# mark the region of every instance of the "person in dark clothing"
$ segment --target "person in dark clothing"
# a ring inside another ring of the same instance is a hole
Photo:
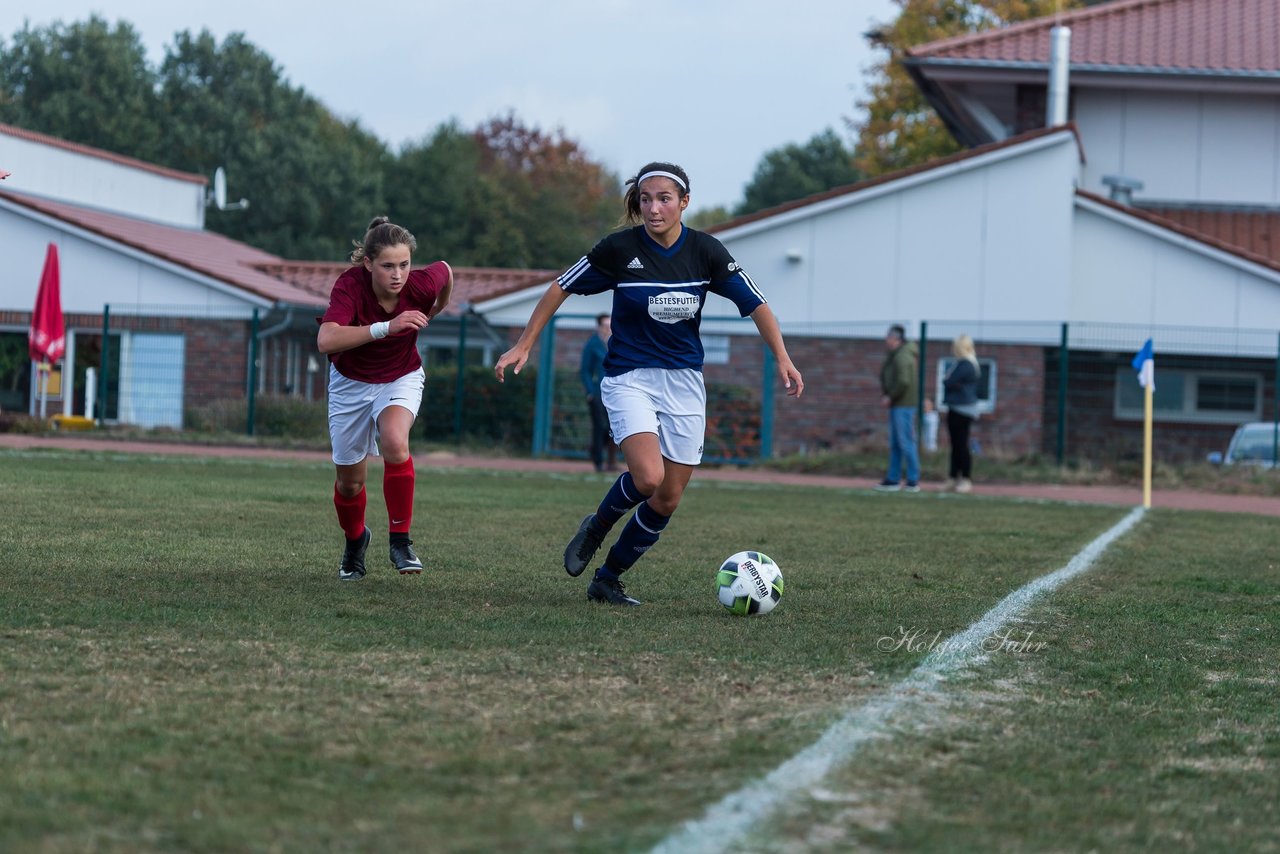
[[[607,412],[601,398],[600,389],[601,382],[605,375],[604,363],[608,350],[608,341],[611,335],[611,316],[605,312],[596,317],[596,332],[587,341],[581,354],[580,375],[591,417],[590,456],[596,472],[613,471],[616,467],[616,447],[611,440]],[[605,464],[606,446],[608,451],[608,468]]]
[[[972,488],[972,457],[970,447],[970,433],[972,424],[978,415],[978,386],[980,371],[973,342],[970,336],[961,333],[953,343],[953,354],[956,360],[943,381],[944,395],[943,403],[947,410],[947,424],[950,441],[950,463],[947,489],[960,493],[969,493]]]

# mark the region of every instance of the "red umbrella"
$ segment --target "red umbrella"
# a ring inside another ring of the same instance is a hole
[[[65,351],[65,330],[60,298],[60,271],[56,244],[49,243],[43,271],[40,281],[29,336],[29,354],[34,361],[53,363],[62,359]]]
[[[65,330],[60,298],[60,273],[56,244],[50,243],[47,250],[45,264],[39,285],[29,338],[29,355],[39,364],[40,386],[40,417],[45,418],[50,365],[62,359],[65,351]]]

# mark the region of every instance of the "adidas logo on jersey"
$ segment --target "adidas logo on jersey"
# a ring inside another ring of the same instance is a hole
[[[627,265],[627,269],[644,269],[643,265],[638,257],[633,257],[632,261]]]

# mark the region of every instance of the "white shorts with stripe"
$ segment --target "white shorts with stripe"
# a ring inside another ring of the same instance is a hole
[[[343,375],[331,364],[329,372],[328,395],[328,417],[333,462],[338,465],[355,465],[370,455],[379,455],[377,419],[388,406],[401,406],[416,416],[420,408],[425,382],[425,375],[421,367],[389,383],[377,384],[351,379]]]
[[[605,377],[601,383],[601,399],[607,410],[613,439],[620,445],[627,437],[640,433],[653,433],[658,436],[662,455],[676,463],[698,465],[702,460],[706,420],[706,394],[702,372],[689,369],[637,368],[616,377]]]

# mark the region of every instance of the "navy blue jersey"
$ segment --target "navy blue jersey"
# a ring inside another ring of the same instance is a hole
[[[641,225],[607,235],[581,260],[558,278],[561,288],[570,293],[588,295],[614,290],[611,337],[604,365],[606,376],[616,376],[637,368],[702,369],[704,357],[699,328],[708,291],[730,299],[744,318],[766,301],[758,288],[715,237],[683,226],[677,242],[668,250],[652,239]]]

